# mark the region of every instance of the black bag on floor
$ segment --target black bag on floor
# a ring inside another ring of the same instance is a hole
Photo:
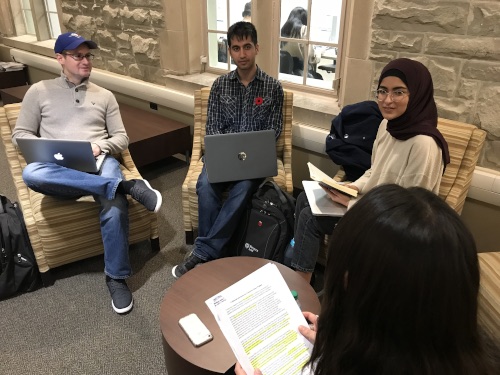
[[[40,277],[39,271],[26,229],[22,213],[16,202],[12,203],[9,199],[4,196],[0,195],[0,285],[0,300],[4,299],[13,295],[34,290],[39,285]]]
[[[281,190],[279,186],[273,181],[266,181],[260,185],[252,199],[250,205],[244,214],[230,244],[232,255],[258,257],[273,260],[282,263],[284,259],[285,248],[293,237],[295,205],[295,199],[287,193]]]

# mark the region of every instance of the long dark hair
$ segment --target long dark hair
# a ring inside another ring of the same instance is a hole
[[[477,325],[477,300],[479,284],[479,269],[475,243],[471,234],[459,217],[445,202],[429,191],[416,187],[407,189],[392,184],[377,187],[365,195],[339,222],[332,237],[326,271],[325,289],[316,340],[310,363],[315,367],[315,375],[378,374],[438,375],[445,374],[490,374]]]
[[[289,38],[301,38],[301,29],[303,25],[307,25],[307,10],[301,7],[295,7],[290,13],[288,19],[284,24],[281,29],[281,36]],[[283,46],[288,42],[282,42]]]

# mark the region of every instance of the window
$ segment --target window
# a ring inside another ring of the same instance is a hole
[[[235,23],[242,20],[251,21],[251,1],[245,0],[207,0],[207,13],[208,35],[208,67],[217,69],[233,70],[237,67],[231,63],[228,52],[227,35],[227,31],[230,26]]]
[[[46,16],[48,21],[50,34],[51,39],[54,39],[61,34],[61,32],[57,10],[56,4],[55,0],[45,0],[45,6]]]
[[[25,0],[10,0],[12,13],[17,36],[30,35],[38,41],[42,41],[56,38],[61,32],[56,4],[56,0],[39,0],[35,1]]]
[[[332,90],[337,62],[337,56],[341,30],[340,25],[343,0],[288,0],[281,3],[280,42],[280,53],[279,79],[287,82]]]
[[[280,14],[279,21],[275,21],[270,30],[259,30],[260,50],[262,54],[263,48],[270,48],[269,53],[280,57],[272,63],[274,72],[281,81],[300,87],[309,87],[315,89],[324,89],[333,92],[333,87],[336,76],[339,44],[342,39],[342,29],[341,24],[344,5],[345,0],[282,0],[274,9],[272,5],[259,8],[258,12],[267,11]],[[216,72],[227,72],[237,67],[228,59],[227,42],[226,37],[228,27],[234,23],[243,19],[243,15],[249,2],[245,0],[207,0],[207,28],[208,70]],[[268,35],[277,42],[262,44],[262,35]],[[255,19],[259,19],[259,14],[255,14]]]
[[[21,11],[24,25],[25,29],[25,34],[35,35],[35,28],[33,20],[33,16],[32,14],[30,0],[20,0]]]

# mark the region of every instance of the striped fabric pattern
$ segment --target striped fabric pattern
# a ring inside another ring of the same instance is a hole
[[[104,253],[100,230],[99,215],[99,206],[90,195],[76,200],[63,200],[37,193],[27,188],[22,179],[22,170],[27,163],[11,142],[11,135],[20,111],[20,104],[11,104],[0,108],[0,122],[1,138],[6,150],[8,163],[17,191],[17,199],[22,209],[30,239],[40,271],[45,272],[52,268]],[[158,238],[158,227],[156,215],[148,211],[140,204],[129,197],[129,218],[130,222],[129,239],[130,244],[136,243],[150,239]],[[116,156],[120,161],[122,172],[127,180],[135,178],[142,178],[135,166],[128,150]]]
[[[439,196],[445,200],[456,212],[460,214],[463,208],[470,185],[476,164],[485,141],[486,132],[473,125],[446,119],[438,118],[438,128],[448,143],[450,155],[450,162],[447,166],[440,185]]]
[[[195,91],[194,100],[194,119],[193,146],[191,160],[188,172],[182,187],[184,226],[186,232],[191,232],[198,227],[198,200],[196,192],[196,183],[203,166],[201,159],[204,153],[204,139],[206,132],[206,125],[208,102],[210,91],[210,87],[206,87],[199,90]],[[293,187],[291,163],[292,141],[293,94],[293,93],[284,89],[283,116],[283,126],[282,131],[276,145],[277,153],[277,157],[278,175],[272,178],[283,190],[293,193]]]
[[[481,271],[481,280],[478,304],[478,321],[481,327],[498,342],[500,339],[500,252],[478,253],[479,262]]]

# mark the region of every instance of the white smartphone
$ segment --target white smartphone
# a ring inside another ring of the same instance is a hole
[[[182,329],[186,334],[194,346],[198,347],[212,340],[213,336],[203,322],[199,318],[196,314],[192,313],[184,317],[179,320],[179,324]]]

